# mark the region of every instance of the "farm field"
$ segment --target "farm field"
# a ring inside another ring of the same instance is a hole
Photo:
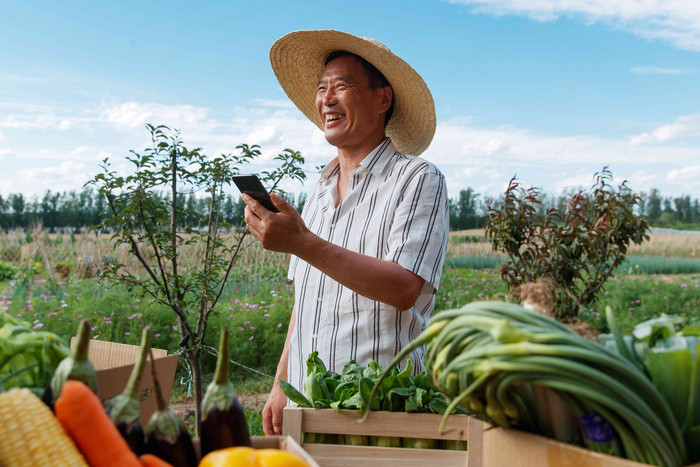
[[[140,339],[140,321],[136,318],[142,313],[153,330],[153,346],[175,352],[179,349],[180,337],[172,311],[137,292],[131,284],[113,285],[97,279],[100,264],[110,261],[122,262],[133,268],[125,251],[111,249],[107,236],[86,235],[49,235],[44,232],[12,232],[0,235],[0,260],[18,271],[13,279],[0,278],[0,309],[31,323],[34,328],[48,330],[68,340],[76,332],[79,319],[90,318],[93,338],[137,345]],[[286,279],[287,256],[266,252],[251,241],[247,245],[226,287],[210,323],[207,341],[215,347],[221,327],[227,327],[232,335],[230,343],[234,383],[248,409],[254,433],[259,430],[259,417],[285,337],[293,301],[293,289]],[[606,305],[614,309],[623,332],[630,332],[635,324],[663,313],[681,316],[688,322],[700,322],[700,260],[696,257],[700,248],[700,235],[679,235],[660,233],[652,235],[648,242],[630,249],[631,258],[653,259],[644,269],[631,262],[608,281],[597,302],[580,313],[579,319],[586,324],[590,335],[609,331],[603,315]],[[436,296],[436,313],[479,300],[512,300],[494,265],[499,257],[493,254],[481,231],[453,232],[440,287]],[[173,390],[173,402],[184,401],[182,413],[188,414],[187,397],[190,388],[184,365],[178,372]],[[687,262],[691,267],[683,274],[653,273],[677,261]],[[203,366],[208,379],[212,377],[215,356],[205,355]],[[183,266],[197,259],[197,251],[186,251],[182,258]],[[491,267],[478,266],[489,261]]]

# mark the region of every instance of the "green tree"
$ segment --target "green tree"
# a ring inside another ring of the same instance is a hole
[[[233,244],[222,236],[227,225],[221,214],[224,188],[231,184],[232,176],[240,172],[238,167],[262,155],[257,146],[239,145],[240,154],[208,158],[197,149],[189,150],[183,145],[178,132],[163,126],[147,125],[153,143],[140,154],[132,150],[127,160],[133,165],[133,174],[124,176],[117,173],[105,158],[102,172],[89,181],[107,198],[109,213],[98,227],[112,230],[115,245],[126,244],[145,270],[145,278],[119,264],[106,266],[102,273],[103,277],[116,281],[134,284],[157,301],[170,308],[176,315],[183,346],[182,351],[190,368],[194,391],[197,428],[201,421],[202,378],[201,359],[207,332],[207,323],[220,297],[247,231],[237,231]],[[281,164],[277,170],[260,174],[264,182],[273,183],[272,189],[284,178],[302,180],[306,177],[300,166],[304,160],[298,152],[287,149],[275,158]],[[188,210],[180,194],[189,190],[202,190],[209,195],[206,217]],[[178,253],[183,245],[197,245],[203,252],[200,264],[185,270],[178,260]],[[198,224],[205,227],[196,229],[184,222],[189,216],[198,216]],[[169,195],[162,197],[157,194],[166,189]]]
[[[24,223],[25,199],[24,196],[20,193],[18,194],[11,194],[9,198],[9,203],[13,212],[13,222],[17,227],[26,225]]]
[[[685,195],[673,199],[675,209],[676,217],[679,222],[686,223],[691,223],[691,200],[689,195]]]
[[[649,221],[653,223],[657,221],[660,218],[662,210],[661,208],[662,204],[662,199],[657,188],[653,188],[650,192],[647,203],[646,216]]]

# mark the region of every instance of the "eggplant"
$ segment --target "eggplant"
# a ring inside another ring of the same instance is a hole
[[[106,409],[111,419],[133,452],[139,455],[146,453],[146,446],[143,427],[140,422],[140,412],[139,391],[143,373],[150,346],[150,328],[146,325],[142,331],[140,352],[124,391],[119,395],[112,398],[106,404]]]
[[[198,462],[190,434],[182,421],[168,406],[162,394],[155,370],[154,360],[151,352],[151,368],[155,391],[157,411],[152,416],[145,430],[146,451],[169,463],[174,467],[196,467]]]
[[[236,396],[235,390],[229,379],[228,363],[229,364],[228,330],[224,329],[221,334],[215,375],[213,380],[208,386],[202,401],[202,420],[199,428],[202,456],[212,451],[237,446],[251,446],[251,440],[244,411]]]
[[[42,400],[53,410],[55,400],[60,396],[63,386],[67,380],[77,380],[86,384],[93,392],[97,393],[97,375],[95,369],[88,359],[88,355],[90,336],[90,327],[88,319],[83,319],[80,323],[76,341],[70,355],[61,361],[57,367],[47,387],[42,396]]]

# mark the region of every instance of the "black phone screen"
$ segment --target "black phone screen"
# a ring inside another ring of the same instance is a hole
[[[234,175],[232,179],[242,194],[244,193],[252,197],[267,209],[273,212],[279,212],[275,205],[273,204],[267,191],[258,177],[253,174],[244,174],[240,175]]]

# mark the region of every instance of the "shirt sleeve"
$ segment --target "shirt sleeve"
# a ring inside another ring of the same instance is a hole
[[[389,253],[386,257],[426,280],[422,293],[426,294],[435,293],[439,284],[449,233],[449,212],[446,188],[444,177],[435,167],[423,162],[426,166],[425,170],[419,171],[408,178],[403,186],[397,187],[401,192],[396,209],[388,243]]]

